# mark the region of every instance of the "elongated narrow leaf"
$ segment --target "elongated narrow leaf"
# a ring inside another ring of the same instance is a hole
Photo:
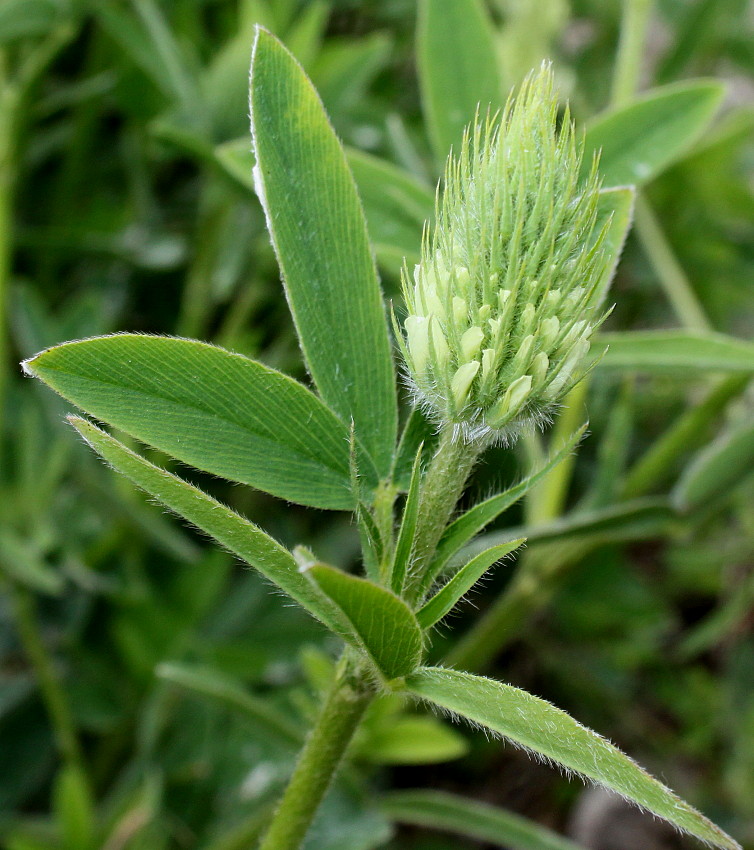
[[[602,190],[599,194],[598,215],[594,230],[595,233],[600,233],[605,223],[610,220],[609,226],[604,243],[604,249],[612,258],[612,262],[606,270],[598,288],[599,295],[597,300],[603,301],[619,262],[627,236],[632,225],[635,195],[635,190],[630,187],[620,187]]]
[[[464,128],[473,120],[478,107],[485,113],[489,106],[494,111],[502,106],[501,83],[493,27],[481,0],[420,0],[417,33],[417,58],[423,110],[438,168],[442,166],[451,149],[459,150]]]
[[[700,451],[685,470],[672,494],[673,503],[679,510],[688,511],[708,504],[726,493],[731,493],[738,484],[754,471],[754,423],[745,422],[717,439]]]
[[[419,444],[414,462],[402,520],[396,544],[390,580],[391,587],[398,595],[402,592],[414,541],[419,509],[419,497],[421,478],[423,444]]]
[[[689,151],[702,132],[709,126],[720,104],[725,89],[719,82],[708,80],[698,80],[669,85],[653,90],[626,106],[597,117],[586,130],[584,165],[588,169],[592,153],[601,150],[600,169],[606,186],[641,185],[651,180]]]
[[[370,238],[379,263],[382,267],[396,275],[403,267],[404,257],[410,268],[419,261],[423,225],[434,217],[434,192],[407,172],[379,158],[352,149],[347,151],[348,159],[363,202]]]
[[[124,334],[64,344],[45,351],[23,364],[27,372],[36,376],[86,412],[199,469],[252,486],[297,503],[330,509],[349,509],[355,504],[350,490],[348,428],[307,389],[290,378],[245,357],[204,343],[182,339]],[[368,481],[370,465],[365,457],[360,464]],[[376,482],[376,472],[371,468],[371,482]]]
[[[262,530],[200,490],[172,474],[150,463],[89,422],[78,417],[69,417],[70,422],[92,448],[114,468],[171,510],[211,536],[227,549],[255,568],[335,632],[342,635],[349,632],[349,625],[337,607],[324,598],[300,572],[292,555]]]
[[[517,485],[476,505],[448,526],[440,541],[431,574],[431,581],[440,573],[451,558],[477,534],[521,498],[571,452],[576,448],[587,427],[586,423],[572,435],[541,469],[529,476]]]
[[[408,790],[389,793],[381,798],[381,809],[391,818],[400,823],[453,832],[511,850],[579,850],[579,846],[540,825],[509,811],[445,792],[426,790]]]
[[[643,371],[648,373],[683,372],[688,375],[700,371],[739,372],[754,372],[754,343],[712,332],[700,332],[680,330],[662,331],[637,331],[600,334],[598,343],[607,345],[608,349],[599,364],[599,368]]]
[[[303,735],[296,725],[282,716],[276,706],[250,693],[240,684],[214,669],[175,663],[163,663],[156,668],[157,677],[192,692],[216,701],[244,717],[288,747],[299,747],[303,740]]]
[[[416,669],[421,660],[422,644],[421,633],[414,614],[398,596],[368,580],[350,575],[323,564],[317,564],[308,568],[305,573],[322,592],[329,599],[341,610],[350,623],[355,641],[366,653],[383,676],[388,680],[406,675]]]
[[[515,687],[470,674],[442,668],[422,668],[407,679],[406,684],[412,693],[442,708],[487,728],[522,747],[619,794],[684,831],[719,847],[739,850],[739,845],[700,813],[683,801],[609,742],[580,724],[566,713],[543,700]]]
[[[506,543],[497,545],[485,550],[474,557],[453,576],[417,613],[417,620],[422,628],[427,629],[434,625],[447,615],[463,596],[478,582],[491,566],[519,547],[525,542],[525,538],[520,538]]]
[[[598,509],[574,512],[546,524],[516,527],[481,535],[464,548],[462,554],[467,558],[491,546],[507,542],[514,537],[526,535],[528,546],[576,541],[595,545],[649,538],[665,533],[678,522],[678,516],[667,497],[645,497]]]
[[[346,422],[354,421],[356,434],[372,456],[381,475],[389,474],[397,433],[397,408],[394,369],[383,302],[369,243],[364,215],[346,158],[320,100],[300,65],[281,43],[265,30],[258,29],[252,59],[250,98],[253,140],[256,158],[255,181],[286,286],[286,290],[304,356],[323,400]]]

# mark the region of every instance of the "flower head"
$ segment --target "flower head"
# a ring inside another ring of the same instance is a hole
[[[552,72],[547,64],[524,82],[516,99],[510,98],[501,115],[477,122],[465,135],[459,155],[448,157],[443,192],[438,192],[435,228],[425,233],[420,264],[416,265],[412,279],[404,268],[403,291],[408,310],[402,347],[416,398],[439,424],[452,423],[467,440],[509,439],[529,422],[542,422],[584,372],[592,333],[601,320],[599,310],[612,260],[604,246],[605,228],[597,227],[597,207],[600,187],[595,162],[584,179],[580,179],[583,150],[567,112],[558,129]]]

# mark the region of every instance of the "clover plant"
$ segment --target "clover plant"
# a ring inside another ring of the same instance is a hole
[[[288,50],[266,30],[258,29],[253,51],[250,99],[256,190],[264,209],[312,388],[231,350],[188,339],[122,333],[57,345],[24,362],[24,369],[92,416],[190,466],[315,509],[353,512],[361,536],[364,572],[356,576],[324,562],[303,545],[290,552],[258,526],[175,474],[149,461],[89,420],[72,415],[69,422],[104,460],[157,500],[249,564],[338,636],[344,645],[332,685],[260,846],[261,850],[293,850],[299,848],[369,704],[381,694],[396,694],[482,728],[565,770],[605,787],[713,846],[736,849],[737,843],[606,740],[553,705],[516,687],[449,667],[426,664],[434,628],[493,565],[521,547],[523,539],[505,539],[472,554],[473,538],[573,451],[585,428],[577,429],[539,470],[516,486],[454,514],[473,466],[491,444],[510,444],[527,429],[541,426],[556,415],[559,403],[601,353],[591,338],[606,312],[605,294],[630,218],[610,212],[630,198],[629,190],[602,192],[597,166],[567,113],[558,125],[552,74],[547,64],[531,75],[499,115],[481,110],[450,157],[418,265],[403,271],[404,304],[394,304],[392,340],[360,200],[343,148],[310,81]],[[425,446],[411,414],[399,430],[397,371],[404,374],[408,394],[433,426]]]

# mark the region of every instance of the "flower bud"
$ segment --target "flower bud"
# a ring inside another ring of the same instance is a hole
[[[583,151],[567,112],[559,128],[552,73],[548,64],[525,81],[516,99],[510,98],[501,115],[477,122],[465,135],[459,156],[448,158],[442,193],[438,193],[435,229],[425,233],[421,258],[411,277],[404,267],[403,290],[408,313],[400,341],[416,399],[439,424],[453,424],[467,440],[491,440],[513,437],[528,423],[542,423],[585,371],[592,334],[604,317],[598,311],[611,258],[604,246],[606,227],[596,226],[599,185],[595,161],[585,179],[580,179]]]

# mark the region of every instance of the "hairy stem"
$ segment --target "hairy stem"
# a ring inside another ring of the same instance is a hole
[[[293,774],[258,850],[298,850],[302,843],[320,804],[334,777],[350,742],[363,717],[365,710],[375,695],[363,671],[345,656],[342,662],[342,667],[300,754]]]
[[[412,582],[407,593],[410,602],[415,602],[422,585],[421,580],[431,561],[443,532],[460,498],[472,469],[483,449],[481,445],[465,443],[461,438],[455,438],[452,427],[446,427],[441,433],[438,448],[426,473],[422,486],[417,527],[413,550]]]

